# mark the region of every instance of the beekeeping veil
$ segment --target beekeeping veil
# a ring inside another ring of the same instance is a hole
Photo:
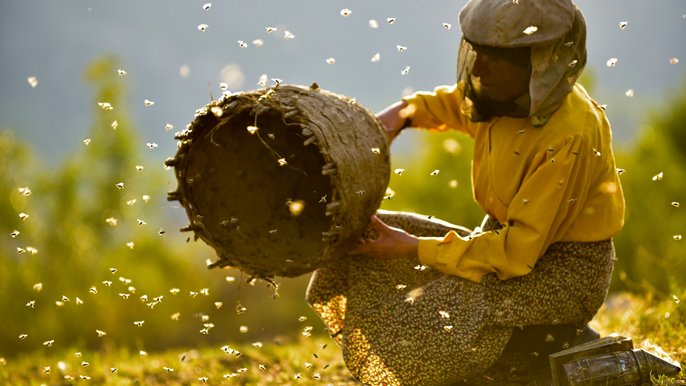
[[[531,73],[529,84],[529,94],[522,97],[528,106],[529,116],[534,126],[542,126],[559,107],[581,73],[586,62],[586,49],[585,44],[586,28],[582,12],[569,0],[469,0],[460,13],[459,18],[463,35],[458,56],[458,81],[465,84],[465,97],[462,108],[475,122],[490,118],[488,112],[479,111],[478,104],[474,103],[474,96],[470,80],[475,58],[475,53],[471,43],[479,45],[502,48],[530,47]]]

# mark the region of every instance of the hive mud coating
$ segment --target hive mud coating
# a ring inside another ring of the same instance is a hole
[[[178,185],[177,190],[169,193],[169,200],[178,200],[185,209],[191,224],[182,230],[191,231],[215,250],[219,258],[212,266],[229,266],[236,267],[256,277],[296,276],[313,271],[329,259],[341,256],[361,235],[384,196],[390,173],[388,146],[384,131],[374,115],[351,99],[320,89],[315,84],[309,88],[290,85],[278,85],[274,87],[224,96],[200,109],[187,129],[175,135],[179,145],[176,155],[165,163],[174,167]]]

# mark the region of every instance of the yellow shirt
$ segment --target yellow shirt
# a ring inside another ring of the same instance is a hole
[[[419,261],[444,272],[478,282],[486,273],[495,272],[501,280],[526,275],[551,244],[560,241],[590,242],[609,239],[621,229],[624,219],[624,199],[611,145],[611,130],[603,109],[598,106],[578,83],[561,106],[544,126],[538,128],[531,125],[529,118],[496,117],[487,122],[472,122],[460,111],[461,91],[456,85],[437,87],[433,93],[417,93],[405,99],[414,108],[412,127],[440,130],[455,129],[465,132],[474,138],[474,153],[472,165],[472,183],[474,197],[486,212],[503,224],[504,228],[463,237],[451,232],[440,238],[419,238]]]

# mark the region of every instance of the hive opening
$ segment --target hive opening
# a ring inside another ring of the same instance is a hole
[[[194,211],[204,230],[199,236],[211,243],[218,243],[229,247],[233,256],[219,256],[231,260],[249,258],[254,270],[273,269],[271,258],[279,255],[285,263],[297,263],[300,257],[320,254],[326,245],[322,240],[322,233],[331,227],[331,219],[325,215],[326,203],[332,198],[329,177],[321,174],[325,162],[317,147],[302,145],[307,140],[299,124],[286,124],[279,110],[270,110],[257,116],[247,109],[219,122],[203,135],[193,139],[196,145],[188,151],[186,170],[196,172],[186,199],[194,203]]]

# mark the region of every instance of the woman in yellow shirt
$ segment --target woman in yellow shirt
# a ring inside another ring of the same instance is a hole
[[[458,83],[431,91],[415,93],[378,114],[391,141],[406,127],[464,131],[474,139],[472,178],[474,197],[488,215],[483,225],[474,231],[457,228],[427,237],[390,213],[372,217],[371,227],[378,235],[362,241],[350,251],[351,261],[333,268],[316,271],[308,290],[308,300],[341,345],[348,368],[360,381],[370,384],[443,384],[468,379],[475,383],[503,384],[525,380],[535,365],[547,365],[547,354],[589,338],[586,326],[605,298],[615,257],[611,239],[623,226],[624,200],[612,150],[610,126],[603,110],[576,81],[586,62],[585,23],[580,10],[569,0],[526,0],[516,1],[470,0],[459,14],[463,34],[458,57]]]
[[[474,197],[488,214],[503,225],[501,229],[463,238],[453,231],[443,238],[416,238],[385,228],[376,220],[377,229],[383,232],[384,238],[358,247],[353,253],[387,255],[413,254],[424,264],[432,266],[446,273],[477,281],[487,273],[494,272],[501,280],[528,274],[550,244],[561,241],[587,242],[609,239],[622,228],[624,201],[612,151],[609,125],[602,110],[577,83],[561,106],[542,127],[533,126],[527,119],[498,116],[483,122],[471,122],[464,115],[443,108],[462,98],[462,92],[457,86],[437,88],[432,94],[417,93],[391,109],[390,115],[409,106],[414,113],[412,126],[435,129],[452,128],[467,132],[475,140],[472,173]]]

